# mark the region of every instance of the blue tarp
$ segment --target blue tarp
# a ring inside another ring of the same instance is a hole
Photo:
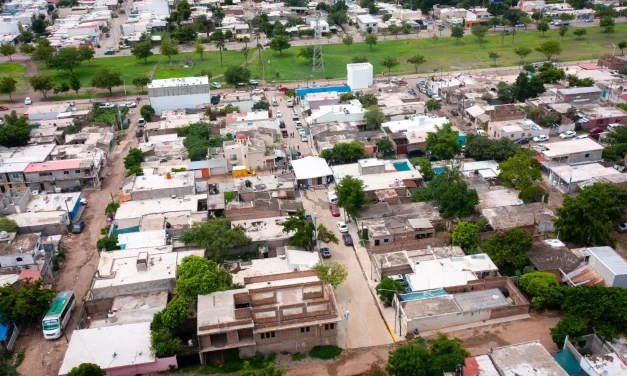
[[[313,87],[300,89],[296,89],[297,96],[302,97],[310,93],[334,92],[344,93],[352,91],[348,85],[344,85],[342,86],[337,86],[317,87]]]
[[[8,322],[4,324],[0,323],[0,341],[2,341],[6,340],[7,333],[9,329],[9,325],[11,325],[11,321],[8,321]],[[3,314],[1,312],[0,314],[0,318],[1,318]]]

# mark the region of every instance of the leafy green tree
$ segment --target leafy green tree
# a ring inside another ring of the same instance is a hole
[[[150,105],[143,105],[140,109],[140,115],[148,122],[155,113],[155,111],[154,108]]]
[[[270,104],[269,102],[264,100],[260,100],[253,105],[252,109],[255,110],[267,110],[270,108]]]
[[[51,68],[62,70],[67,70],[72,74],[73,70],[80,66],[83,60],[82,56],[78,49],[73,47],[66,47],[62,48],[47,61],[47,65]]]
[[[364,119],[366,126],[365,126],[367,130],[371,130],[378,129],[385,120],[385,115],[378,106],[372,105],[366,109],[366,111],[364,114]]]
[[[83,363],[71,369],[67,376],[106,376],[106,371],[96,364],[90,363]]]
[[[191,8],[189,3],[188,0],[182,0],[177,3],[176,9],[181,20],[187,20],[190,18],[191,14]]]
[[[441,103],[438,101],[433,99],[429,99],[425,104],[425,108],[426,107],[428,111],[433,111],[442,109],[441,108]]]
[[[360,63],[365,63],[369,61],[367,56],[361,55],[357,55],[359,56],[354,56],[351,61],[355,64]]]
[[[538,31],[542,32],[542,35],[545,36],[546,30],[547,32],[550,28],[549,24],[546,22],[541,22],[537,23],[536,27]]]
[[[32,60],[32,55],[35,51],[35,47],[28,43],[22,43],[24,44],[20,44],[19,49],[20,52],[27,55],[31,57]]]
[[[529,98],[533,98],[546,91],[544,84],[539,76],[535,76],[530,79],[526,73],[520,73],[516,80],[514,84],[510,86],[512,98],[522,102]],[[501,95],[500,88],[499,89],[499,95]]]
[[[452,243],[459,246],[465,250],[471,250],[475,249],[479,241],[479,237],[480,227],[476,223],[470,222],[459,222],[454,228],[452,234]]]
[[[526,47],[519,47],[515,49],[514,48],[514,52],[520,59],[520,64],[518,65],[523,65],[525,59],[532,51],[530,48]]]
[[[418,163],[418,165],[419,171],[425,181],[429,181],[433,179],[436,175],[431,162],[429,159],[425,158],[421,158]]]
[[[161,311],[161,323],[171,331],[175,331],[179,327],[186,321],[189,316],[189,307],[190,305],[188,300],[184,295],[177,294],[167,305],[165,309]]]
[[[566,336],[568,336],[570,341],[575,341],[582,336],[592,333],[592,329],[588,327],[586,319],[580,316],[570,314],[572,315],[567,315],[554,326],[550,331],[553,342],[560,348],[562,348],[564,344]]]
[[[44,76],[38,75],[40,76],[33,76],[29,78],[29,82],[34,91],[38,91],[41,92],[44,99],[48,100],[48,92],[54,88],[54,82],[51,76]]]
[[[614,33],[615,26],[615,22],[614,18],[610,16],[607,16],[600,19],[600,27],[603,28],[603,33],[608,33],[606,34]]]
[[[35,38],[35,36],[33,32],[29,30],[22,30],[19,36],[18,37],[19,42],[26,44],[32,43]]]
[[[426,62],[426,58],[422,55],[414,55],[407,59],[407,62],[410,64],[414,65],[415,71],[417,74],[418,72],[418,67]]]
[[[176,292],[184,298],[194,301],[201,295],[206,295],[215,292],[229,290],[232,286],[232,277],[230,273],[215,262],[199,256],[192,255],[184,257],[177,269]]]
[[[421,342],[416,342],[406,345],[398,347],[390,353],[386,370],[392,376],[403,376],[407,375],[422,376],[440,375],[446,372],[454,372],[459,364],[463,364],[465,359],[471,354],[461,346],[461,341],[459,338],[449,339],[448,335],[439,332],[437,337],[427,341],[426,346]]]
[[[347,175],[338,182],[335,187],[335,191],[337,198],[337,205],[345,210],[346,215],[356,220],[360,215],[360,211],[363,206],[367,204],[368,200],[364,190],[364,184],[362,180],[351,175]]]
[[[308,60],[313,60],[314,54],[314,50],[313,46],[305,46],[298,51],[297,56],[298,57],[302,57]]]
[[[131,49],[131,54],[138,59],[143,59],[146,64],[147,62],[147,57],[153,56],[152,47],[152,42],[149,40],[145,40],[134,44]]]
[[[565,25],[563,25],[559,28],[558,32],[561,38],[563,39],[563,38],[567,33],[569,31],[569,27]]]
[[[475,36],[476,36],[480,44],[482,43],[489,30],[489,27],[487,26],[476,25],[471,28],[471,33]]]
[[[50,41],[46,39],[41,39],[37,41],[37,45],[33,54],[32,57],[35,60],[44,62],[50,59],[53,55],[55,50],[51,46]]]
[[[295,246],[302,247],[309,251],[313,251],[318,241],[328,243],[338,244],[339,241],[335,234],[328,230],[324,225],[320,224],[316,229],[314,222],[307,219],[304,210],[298,210],[295,215],[290,216],[283,224],[283,232],[292,234],[289,239],[289,244]]]
[[[426,347],[412,342],[411,344],[400,346],[390,352],[386,369],[390,376],[404,376],[408,375],[419,376],[430,376],[429,369],[432,363],[432,359],[431,355]]]
[[[622,211],[626,208],[625,201],[621,194],[613,191],[609,185],[596,183],[583,189],[579,195],[575,197],[565,194],[562,208],[556,208],[557,219],[553,221],[561,240],[576,242],[582,244],[591,243],[598,246],[607,245],[613,245],[615,241],[611,235],[613,224],[622,219]]]
[[[388,139],[386,138],[382,138],[376,142],[377,150],[380,152],[384,154],[388,154],[394,151],[394,146],[392,142]]]
[[[440,209],[443,217],[447,218],[462,217],[466,217],[472,215],[475,211],[475,207],[479,202],[478,194],[475,189],[469,189],[466,183],[460,182],[449,185],[447,190],[443,192],[438,203]]]
[[[222,21],[226,16],[226,15],[222,7],[216,5],[212,7],[208,8],[210,9],[212,13],[212,17],[215,22],[216,25],[221,26],[222,26]]]
[[[429,132],[426,139],[425,146],[426,150],[440,160],[451,159],[460,152],[460,147],[458,141],[459,132],[452,130],[452,123],[446,123],[439,128],[436,132]]]
[[[345,34],[342,39],[342,43],[348,47],[348,51],[350,52],[350,48],[354,41],[353,38],[354,37],[350,34]]]
[[[494,61],[493,62],[495,67],[497,66],[496,60],[500,58],[502,56],[495,52],[489,52],[489,58]]]
[[[466,145],[464,153],[466,157],[473,158],[479,161],[488,160],[494,160],[498,162],[501,162],[510,158],[519,150],[519,146],[511,140],[507,138],[502,138],[498,140],[494,140],[487,137],[474,134],[468,134],[466,141]]]
[[[79,90],[81,89],[82,85],[79,79],[76,75],[72,75],[70,78],[69,84],[69,88],[73,90],[78,95]]]
[[[583,36],[584,36],[587,34],[587,30],[584,28],[578,28],[573,31],[573,34],[576,35],[578,40],[581,40]]]
[[[388,72],[389,76],[391,72],[391,69],[395,67],[400,65],[400,63],[397,58],[389,56],[387,56],[381,61],[381,65],[386,68],[387,68]]]
[[[523,188],[520,192],[518,196],[519,199],[523,200],[524,203],[545,202],[549,201],[548,200],[548,196],[545,190],[541,187],[537,185],[530,185],[530,186]]]
[[[481,244],[481,248],[492,260],[499,268],[508,267],[518,268],[524,266],[527,262],[527,253],[531,247],[532,243],[532,238],[530,234],[524,230],[519,228],[507,229],[502,233],[497,233],[493,235],[486,241]]]
[[[96,242],[96,246],[97,250],[102,251],[102,250],[107,251],[111,251],[119,249],[118,243],[118,239],[117,235],[112,235],[100,239]]]
[[[359,100],[363,107],[366,108],[371,107],[369,106],[374,106],[378,105],[378,100],[376,96],[376,95],[369,93],[368,94],[364,94],[359,97]]]
[[[172,356],[185,349],[185,347],[180,338],[176,337],[166,328],[156,325],[160,317],[159,312],[153,317],[153,321],[151,327],[151,350],[156,356],[162,358]]]
[[[0,80],[0,93],[3,94],[8,94],[10,98],[11,100],[12,98],[12,93],[16,91],[17,87],[17,82],[14,78],[10,77],[1,77]]]
[[[278,35],[274,37],[273,37],[270,43],[269,47],[273,50],[278,51],[281,56],[282,56],[282,51],[290,48],[292,46],[291,45],[287,36],[283,35]]]
[[[619,41],[621,42],[617,43],[617,47],[620,49],[621,53],[621,55],[624,55],[624,49],[627,48],[627,40],[623,40],[625,41]]]
[[[318,273],[320,280],[326,281],[335,289],[342,283],[347,279],[348,273],[347,268],[342,264],[335,262],[321,262],[317,264],[312,268]]]
[[[500,17],[496,16],[489,19],[487,24],[488,26],[489,27],[493,27],[494,32],[495,31],[497,26],[500,26],[502,22],[502,20]]]
[[[521,149],[513,156],[507,160],[499,164],[499,177],[501,178],[503,185],[521,190],[530,187],[535,180],[541,180],[541,174],[538,160],[532,159],[532,152],[526,149]]]
[[[92,86],[97,88],[106,89],[108,90],[110,95],[112,94],[112,88],[114,87],[123,85],[123,81],[121,77],[121,73],[117,71],[113,71],[106,67],[102,67],[95,75],[92,80]]]
[[[456,40],[456,44],[459,44],[459,40],[464,37],[465,30],[463,26],[458,24],[456,24],[451,27],[451,36],[455,38]]]
[[[18,228],[18,227],[17,223],[13,220],[9,218],[3,216],[1,217],[0,218],[0,231],[5,231],[9,233],[16,232],[17,232]]]
[[[553,273],[543,272],[533,272],[522,275],[519,280],[519,285],[522,291],[528,294],[532,297],[531,301],[534,307],[542,309],[548,308],[559,307],[562,301],[562,291],[559,280]]]
[[[431,372],[432,375],[438,375],[443,374],[446,372],[454,372],[458,364],[463,364],[465,359],[470,356],[470,353],[461,346],[462,341],[458,338],[449,339],[448,334],[438,333],[436,337],[429,340],[427,342],[430,349],[432,359]]]
[[[251,72],[247,68],[240,66],[229,66],[225,72],[224,75],[226,82],[234,86],[241,82],[245,83],[249,81],[251,76]],[[287,96],[287,91],[286,94]]]
[[[574,75],[568,75],[566,78],[568,82],[570,87],[590,87],[594,85],[594,80],[591,78],[585,78],[581,79],[578,77]]]
[[[30,132],[31,126],[28,122],[28,117],[23,115],[18,116],[14,109],[10,114],[5,115],[5,126],[0,127],[0,145],[7,147],[17,147],[26,145],[30,139]]]
[[[145,76],[140,76],[136,77],[132,80],[132,84],[143,92],[145,87],[151,82],[150,78],[144,75]],[[154,112],[154,108],[152,112],[153,114]]]
[[[3,314],[2,318],[2,322],[14,321],[18,325],[24,324],[32,320],[41,320],[49,308],[52,301],[56,295],[56,291],[50,288],[46,288],[43,280],[32,281],[30,278],[19,282],[18,288],[12,288],[7,285],[0,287],[0,309]]]
[[[565,71],[561,68],[554,68],[550,63],[546,63],[538,69],[539,73],[537,76],[545,83],[555,83],[565,78]]]
[[[535,48],[536,51],[541,53],[545,55],[547,60],[551,60],[551,59],[554,55],[558,55],[562,53],[562,48],[559,42],[551,40],[544,42],[540,45],[541,46]]]
[[[85,45],[84,46],[80,46],[78,49],[79,55],[82,61],[86,61],[90,62],[90,60],[94,58],[95,54],[95,53],[94,49],[89,46]]]
[[[396,293],[404,294],[407,290],[403,286],[400,281],[393,280],[387,277],[382,279],[380,283],[376,287],[377,294],[383,303],[391,303]]]
[[[365,37],[364,41],[369,47],[370,51],[372,51],[374,46],[378,43],[377,42],[378,39],[376,34],[369,34]]]
[[[0,53],[4,56],[10,57],[9,58],[9,60],[12,61],[12,57],[11,56],[17,52],[15,47],[11,44],[3,44],[1,45],[0,46]]]
[[[207,221],[194,223],[190,229],[178,238],[185,244],[194,244],[205,249],[206,256],[217,261],[222,261],[229,251],[236,247],[250,244],[251,240],[241,228],[231,228],[230,223],[224,219],[212,219]]]
[[[166,37],[162,39],[160,47],[160,53],[165,56],[167,56],[170,62],[171,62],[171,57],[175,55],[178,55],[179,53],[178,47],[173,43],[169,37]],[[146,62],[146,58],[144,58],[145,60]]]

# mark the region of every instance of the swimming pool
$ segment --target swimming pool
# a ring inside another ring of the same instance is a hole
[[[413,292],[405,294],[400,294],[399,296],[402,301],[420,300],[428,298],[439,297],[449,295],[444,289],[435,289],[437,290],[432,290],[417,292]]]
[[[433,169],[435,173],[435,174],[439,174],[443,172],[444,171],[444,167],[434,167]]]
[[[394,162],[393,164],[394,168],[398,171],[410,171],[411,169],[408,162],[407,161],[403,161],[401,162]]]
[[[578,374],[582,369],[578,362],[572,354],[568,349],[564,349],[559,353],[553,356],[554,358],[562,367],[568,374],[570,376],[574,376]]]

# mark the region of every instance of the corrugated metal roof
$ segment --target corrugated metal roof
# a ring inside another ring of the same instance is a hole
[[[627,274],[627,261],[621,256],[612,248],[607,246],[601,247],[592,247],[588,248],[591,254],[592,254],[598,259],[611,271],[616,275],[623,275]]]
[[[187,169],[191,171],[194,170],[196,170],[204,168],[209,168],[210,166],[209,161],[205,160],[201,160],[203,161],[197,161],[189,162],[187,165]]]

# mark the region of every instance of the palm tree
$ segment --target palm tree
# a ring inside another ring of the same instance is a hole
[[[223,50],[225,46],[225,42],[224,39],[220,38],[221,39],[216,39],[214,42],[215,45],[219,50],[220,51],[221,65],[223,64],[223,59],[222,50]]]

